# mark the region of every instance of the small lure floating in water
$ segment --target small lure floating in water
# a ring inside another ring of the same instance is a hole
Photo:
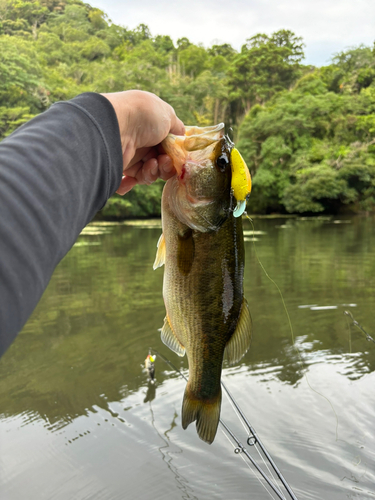
[[[145,361],[145,368],[149,375],[150,379],[153,383],[154,380],[155,374],[155,368],[154,364],[156,357],[157,356],[153,356],[150,354],[148,354]]]
[[[233,213],[233,217],[240,217],[244,212],[246,208],[246,199],[250,193],[252,187],[250,174],[247,166],[239,151],[235,148],[233,148],[230,153],[231,167],[232,173],[231,186],[233,195],[237,201],[237,205]]]

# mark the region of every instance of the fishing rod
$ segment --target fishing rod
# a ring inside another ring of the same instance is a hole
[[[261,453],[262,453],[269,463],[281,482],[290,498],[293,500],[298,500],[292,489],[284,477],[269,453],[260,439],[254,428],[247,419],[237,402],[224,383],[220,382],[227,395],[238,418],[244,422],[248,430],[247,444],[256,448],[268,470],[270,472]],[[272,480],[257,463],[245,447],[225,422],[221,418],[219,422],[229,437],[235,445],[234,454],[243,453],[277,496],[281,500],[287,500],[271,473]],[[187,381],[187,377],[167,358],[162,354],[155,350],[152,351],[157,355],[173,369],[176,373]]]
[[[354,325],[364,333],[366,337],[366,340],[371,341],[375,343],[375,342],[374,338],[369,335],[364,329],[355,319],[350,311],[344,311],[344,315],[346,315],[350,317],[352,321],[353,325]]]
[[[279,469],[269,453],[263,444],[256,432],[254,428],[247,419],[236,401],[226,386],[222,381],[221,384],[229,398],[232,402],[241,418],[248,428],[249,432],[249,435],[247,439],[247,444],[251,446],[258,445],[270,464],[282,483],[288,493],[293,500],[298,500],[293,491],[287,482]]]

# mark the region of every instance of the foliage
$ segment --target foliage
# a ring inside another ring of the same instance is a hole
[[[193,43],[186,37],[179,38],[176,43],[167,35],[153,35],[144,23],[132,30],[114,24],[103,11],[79,0],[0,0],[0,139],[8,135],[18,126],[49,107],[53,102],[69,99],[85,91],[104,92],[136,88],[154,92],[171,104],[184,123],[204,126],[223,121],[232,128],[253,175],[254,187],[249,206],[250,211],[265,212],[276,211],[313,212],[338,210],[344,207],[366,211],[374,209],[374,179],[373,175],[375,120],[375,57],[372,48],[362,46],[335,54],[330,65],[319,69],[303,66],[304,46],[302,39],[287,29],[270,34],[257,34],[248,39],[239,53],[228,44],[215,44],[208,48]],[[107,217],[140,217],[159,214],[162,183],[149,187],[138,187],[123,198],[116,196],[110,200],[102,213]]]
[[[248,39],[246,44],[242,46],[241,53],[236,56],[229,71],[229,78],[232,99],[236,107],[237,114],[247,113],[256,104],[262,104],[268,100],[278,91],[289,88],[292,83],[301,75],[301,68],[300,63],[304,56],[302,39],[288,30],[280,30],[269,36],[265,34],[258,34]]]
[[[109,199],[103,211],[101,212],[100,217],[104,217],[108,219],[131,218],[148,217],[160,217],[161,213],[161,206],[160,201],[164,182],[160,180],[149,186],[143,185],[137,185],[124,197],[116,195]]]
[[[0,109],[0,134],[5,137],[6,136],[13,132],[16,128],[30,120],[33,116],[29,111],[29,107],[25,106],[14,107],[10,108],[1,106]]]
[[[347,57],[334,58],[334,64],[329,68],[316,69],[300,78],[291,90],[279,93],[263,106],[254,106],[241,125],[239,146],[253,174],[254,194],[249,203],[249,209],[257,212],[285,211],[296,213],[308,213],[350,211],[373,211],[375,207],[375,118],[374,114],[375,88],[373,84],[366,87],[356,85],[362,67],[358,62],[369,56],[369,52],[360,47],[357,54],[351,49]]]

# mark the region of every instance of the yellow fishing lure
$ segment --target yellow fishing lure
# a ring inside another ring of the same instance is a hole
[[[234,217],[240,217],[246,209],[246,199],[251,191],[251,177],[247,166],[239,151],[235,148],[233,148],[230,154],[232,177],[231,184],[233,196],[237,199],[237,205],[233,213]]]

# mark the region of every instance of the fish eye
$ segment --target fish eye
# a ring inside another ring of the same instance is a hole
[[[220,171],[224,172],[226,168],[229,163],[228,158],[226,154],[222,154],[217,160],[217,166],[219,167]]]

